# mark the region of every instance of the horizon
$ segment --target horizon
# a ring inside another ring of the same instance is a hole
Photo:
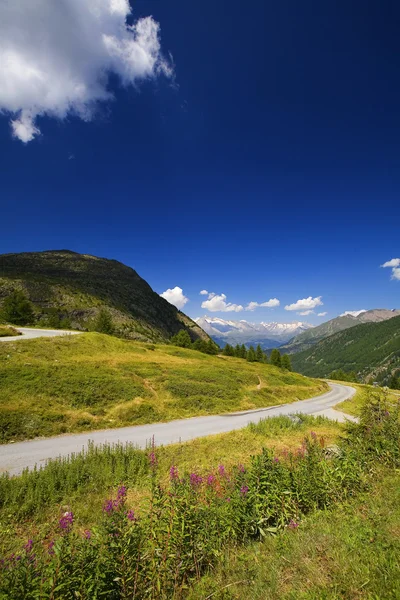
[[[250,11],[237,0],[227,8],[218,2],[213,8],[193,6],[182,0],[160,3],[99,0],[96,13],[88,0],[49,8],[23,1],[0,6],[0,31],[5,58],[0,69],[0,155],[2,162],[2,217],[1,254],[59,247],[114,259],[134,268],[157,292],[194,319],[206,313],[225,319],[258,322],[305,320],[315,326],[346,312],[399,305],[400,265],[398,236],[400,181],[398,158],[400,154],[399,80],[400,56],[397,26],[400,8],[385,0],[377,6],[340,1],[333,6],[318,6],[307,0],[300,6],[293,0],[275,6],[254,0]],[[94,37],[83,35],[89,25]]]

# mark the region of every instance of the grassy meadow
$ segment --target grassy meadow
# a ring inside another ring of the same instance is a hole
[[[325,383],[264,364],[252,363],[231,357],[211,356],[194,351],[167,345],[156,345],[124,340],[101,334],[90,333],[77,336],[33,339],[0,344],[0,443],[65,433],[117,427],[263,407],[290,402],[321,394],[328,389]]]
[[[16,329],[11,326],[7,325],[4,325],[0,324],[0,337],[8,337],[20,335],[20,332]]]

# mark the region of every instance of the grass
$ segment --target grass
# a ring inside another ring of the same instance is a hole
[[[188,596],[188,600],[204,600],[211,597],[215,600],[238,600],[244,598],[255,600],[340,600],[348,599],[385,600],[400,599],[400,473],[384,474],[378,477],[368,492],[330,511],[319,511],[304,518],[297,529],[288,529],[279,535],[266,538],[264,543],[255,543],[243,548],[228,548],[217,568],[201,580]]]
[[[19,331],[16,329],[10,326],[6,325],[1,325],[0,323],[0,337],[4,337],[15,336],[21,335]]]
[[[334,406],[334,408],[345,413],[358,417],[361,413],[362,409],[365,405],[371,392],[378,392],[376,391],[382,388],[374,388],[373,386],[362,384],[351,383],[343,381],[344,382],[335,382],[350,386],[356,389],[356,394],[352,397]],[[399,394],[393,390],[387,390],[388,401],[397,401]]]
[[[140,424],[277,405],[306,398],[323,393],[328,388],[325,383],[259,363],[248,363],[240,359],[215,357],[173,346],[146,344],[94,333],[76,336],[25,340],[0,344],[0,443],[65,433]],[[259,376],[262,384],[258,390]]]
[[[129,501],[139,512],[146,509],[151,483],[147,452],[136,449],[131,445],[109,447],[91,448],[87,454],[78,454],[59,461],[52,461],[39,472],[25,472],[21,477],[9,479],[4,476],[0,479],[0,549],[2,554],[14,551],[25,537],[37,537],[38,533],[46,537],[51,536],[57,525],[60,512],[72,507],[82,530],[94,526],[107,492],[122,482],[129,486]],[[343,430],[343,426],[325,418],[302,415],[299,419],[293,420],[288,417],[275,417],[233,432],[208,437],[157,449],[159,480],[167,485],[171,465],[177,466],[181,474],[193,472],[206,473],[215,472],[221,463],[229,470],[236,465],[248,463],[250,456],[258,454],[264,448],[274,449],[276,455],[281,456],[287,451],[299,448],[305,436],[314,431],[325,440],[326,446],[334,443]]]

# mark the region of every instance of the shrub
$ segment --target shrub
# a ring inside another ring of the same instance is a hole
[[[34,313],[32,305],[23,292],[19,290],[15,290],[4,300],[2,308],[2,318],[7,322],[17,325],[23,326],[34,322]]]

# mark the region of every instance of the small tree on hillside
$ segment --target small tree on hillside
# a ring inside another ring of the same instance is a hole
[[[287,354],[284,354],[281,358],[281,364],[282,368],[289,370],[287,371],[292,371],[292,367],[291,363],[290,358]]]
[[[241,354],[240,358],[246,359],[247,357],[247,352],[248,352],[245,345],[243,343],[240,348],[240,354]]]
[[[242,358],[241,353],[241,346],[238,344],[237,344],[234,349],[235,355],[238,358]]]
[[[207,344],[207,348],[206,353],[211,355],[215,355],[219,353],[220,349],[218,345],[211,339],[210,338]]]
[[[250,362],[255,362],[256,360],[256,353],[253,346],[250,346],[250,347],[247,353],[247,360]]]
[[[262,349],[260,345],[261,344],[258,344],[255,353],[256,351],[256,361],[260,362],[264,362],[264,354]]]
[[[2,318],[7,322],[21,326],[33,323],[35,318],[33,308],[31,303],[22,291],[18,290],[14,290],[4,301],[2,311]]]
[[[281,355],[278,349],[274,348],[271,353],[270,360],[271,365],[278,367],[281,367]]]
[[[171,343],[176,346],[186,348],[191,348],[192,342],[189,334],[186,330],[182,329],[176,335],[171,338]]]
[[[228,343],[227,343],[224,348],[223,353],[226,356],[235,356],[235,349]]]
[[[100,333],[107,334],[111,335],[114,331],[114,327],[111,315],[106,309],[101,309],[95,321],[94,326],[95,331]]]

